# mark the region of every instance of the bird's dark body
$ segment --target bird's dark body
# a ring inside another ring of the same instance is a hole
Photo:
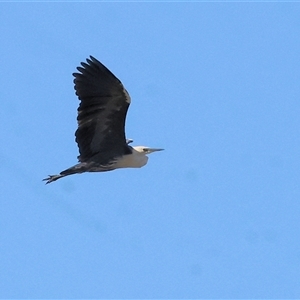
[[[77,118],[78,124],[78,128],[75,133],[80,155],[78,157],[79,162],[78,164],[63,171],[58,175],[51,175],[45,180],[49,183],[67,175],[86,172],[94,172],[109,171],[114,169],[113,163],[118,157],[132,153],[132,147],[128,145],[125,135],[125,121],[127,112],[130,102],[130,97],[119,79],[114,76],[106,67],[93,57],[90,56],[86,63],[81,63],[82,66],[76,69],[81,73],[73,73],[76,94],[80,101]]]

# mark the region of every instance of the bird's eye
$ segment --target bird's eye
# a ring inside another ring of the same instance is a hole
[[[143,149],[144,152],[148,152],[148,149],[146,148]]]

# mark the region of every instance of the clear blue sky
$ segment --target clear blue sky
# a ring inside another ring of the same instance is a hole
[[[0,298],[300,298],[300,292],[300,66],[300,3],[80,3],[0,3],[1,69],[1,137],[0,280]],[[74,138],[78,100],[74,93],[72,71],[91,54],[106,65],[124,84],[132,98],[126,126],[127,137],[134,139],[134,144],[165,148],[165,151],[150,155],[148,165],[141,169],[127,169],[110,172],[69,176],[47,186],[41,181],[49,174],[55,174],[77,163],[78,150]]]

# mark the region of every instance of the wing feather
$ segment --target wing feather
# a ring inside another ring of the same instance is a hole
[[[80,101],[77,118],[78,122],[78,128],[75,134],[80,154],[78,160],[82,162],[97,158],[99,163],[105,163],[109,160],[128,152],[125,134],[125,121],[127,112],[130,102],[130,97],[120,80],[113,75],[106,67],[90,55],[90,59],[87,59],[87,63],[83,62],[77,69],[80,73],[73,73],[76,93]]]

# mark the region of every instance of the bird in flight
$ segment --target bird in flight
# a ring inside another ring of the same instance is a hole
[[[140,168],[147,164],[148,159],[147,155],[153,152],[164,150],[160,148],[152,148],[144,146],[139,146],[131,147],[129,144],[133,141],[125,138],[125,121],[127,112],[131,99],[128,93],[119,79],[94,57],[90,56],[86,63],[82,61],[81,66],[77,67],[78,73],[73,73],[76,94],[80,101],[77,119],[78,123],[78,127],[75,133],[80,155],[78,157],[79,163],[61,172],[57,175],[49,175],[47,178],[43,179],[47,184],[69,175],[77,174],[87,172],[101,172],[114,170],[120,168]]]

